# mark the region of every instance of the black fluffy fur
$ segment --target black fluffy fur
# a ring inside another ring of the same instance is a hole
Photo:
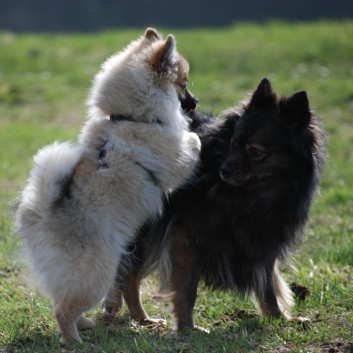
[[[158,267],[162,274],[163,286],[174,291],[172,299],[179,330],[193,325],[191,316],[196,296],[197,283],[202,280],[211,288],[230,289],[244,295],[254,292],[264,315],[277,316],[284,311],[278,302],[291,306],[290,300],[283,299],[287,286],[280,277],[276,265],[277,261],[285,259],[291,247],[301,235],[309,214],[309,210],[318,187],[325,162],[325,150],[326,136],[319,120],[310,110],[306,92],[299,92],[289,97],[280,98],[274,93],[268,80],[263,79],[249,100],[227,111],[218,119],[195,111],[190,113],[192,120],[191,129],[199,135],[202,144],[201,163],[194,182],[175,192],[165,203],[165,210],[160,220],[145,227],[134,245],[134,265],[123,276],[128,283],[129,272],[140,279]]]

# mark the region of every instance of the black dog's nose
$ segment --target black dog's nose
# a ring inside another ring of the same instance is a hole
[[[234,166],[232,164],[224,163],[220,168],[220,174],[225,177],[228,177],[232,175],[234,171]]]

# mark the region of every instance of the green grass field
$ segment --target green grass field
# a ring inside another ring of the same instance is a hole
[[[58,340],[59,336],[49,303],[26,285],[26,274],[20,265],[17,251],[19,245],[12,230],[11,205],[18,192],[24,185],[32,164],[32,157],[38,148],[55,140],[75,139],[85,118],[85,102],[92,77],[104,59],[143,33],[144,29],[81,35],[16,35],[9,33],[0,33],[0,319],[0,353],[37,352],[41,353],[64,352],[110,353],[119,352],[353,352],[353,22],[319,22],[302,24],[271,23],[264,25],[243,24],[224,29],[210,30],[176,31],[163,29],[164,34],[172,32],[176,35],[179,50],[191,63],[191,89],[200,99],[199,109],[218,113],[242,100],[264,76],[270,79],[275,90],[282,94],[291,94],[297,90],[307,90],[313,109],[321,116],[329,135],[328,161],[320,195],[317,199],[302,243],[294,250],[293,259],[297,272],[284,263],[283,268],[286,281],[300,283],[311,291],[306,301],[297,300],[293,314],[310,317],[311,324],[305,327],[292,323],[264,319],[252,314],[257,312],[251,301],[243,301],[229,293],[211,292],[201,286],[195,312],[196,324],[210,329],[210,335],[199,331],[177,336],[172,330],[170,306],[159,300],[156,282],[153,278],[146,281],[143,287],[144,302],[150,315],[167,319],[169,325],[165,328],[148,329],[131,326],[126,310],[116,320],[107,322],[102,319],[100,306],[88,313],[99,322],[97,328],[81,335],[85,343],[72,350],[61,347]]]

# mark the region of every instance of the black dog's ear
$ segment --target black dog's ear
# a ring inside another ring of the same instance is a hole
[[[253,93],[250,102],[250,104],[255,105],[266,105],[275,101],[276,97],[275,93],[272,90],[271,84],[269,80],[267,78],[263,78],[257,88]]]
[[[152,59],[152,67],[158,72],[166,72],[171,68],[175,66],[176,59],[177,55],[176,48],[176,41],[174,36],[170,34],[159,48],[154,55]]]
[[[237,124],[241,117],[238,113],[233,113],[235,114],[230,114],[226,119],[225,117],[224,122],[225,120],[224,127],[225,125],[228,131],[232,131],[232,135],[234,132],[234,130]]]
[[[235,112],[229,112],[222,118],[222,122],[221,129],[222,133],[221,133],[223,141],[230,144],[230,142],[234,135],[236,126],[241,117]]]
[[[228,117],[230,118],[226,119],[224,126],[226,128],[227,134],[231,140],[232,139],[235,132],[235,129],[237,124],[240,119],[240,115],[236,114],[233,115]]]
[[[287,98],[282,99],[280,103],[280,107],[281,111],[285,116],[289,122],[295,129],[299,130],[308,126],[310,122],[312,114],[311,114],[308,97],[306,91],[300,91]]]

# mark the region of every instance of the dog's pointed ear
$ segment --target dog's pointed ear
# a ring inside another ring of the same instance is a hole
[[[152,67],[158,72],[166,72],[171,68],[175,66],[176,59],[177,55],[176,48],[176,41],[174,36],[170,34],[154,54],[152,61]]]
[[[309,125],[312,116],[309,103],[308,97],[306,91],[301,91],[295,93],[291,96],[281,100],[280,105],[281,112],[284,114],[291,126],[298,130],[305,128]]]
[[[275,101],[276,96],[272,89],[270,81],[267,78],[263,78],[257,88],[253,93],[250,102],[250,104],[255,105],[265,105],[271,103]]]
[[[157,40],[161,40],[163,39],[160,33],[158,33],[156,29],[152,28],[147,28],[144,34],[144,37],[150,41],[153,42]]]

